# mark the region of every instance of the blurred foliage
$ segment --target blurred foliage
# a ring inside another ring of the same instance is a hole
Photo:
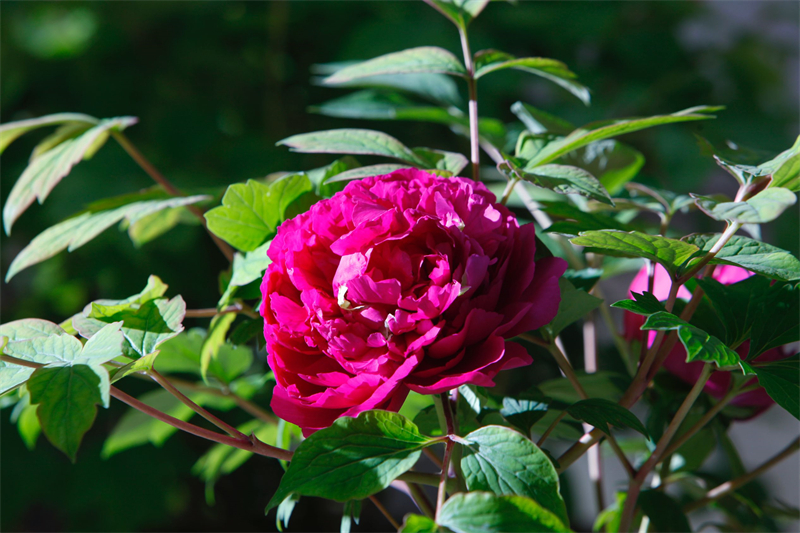
[[[0,102],[3,123],[67,110],[99,116],[134,115],[141,119],[127,134],[163,173],[185,191],[221,194],[227,184],[280,171],[309,169],[330,163],[332,156],[291,153],[274,142],[297,133],[340,127],[366,127],[384,130],[407,144],[468,152],[467,141],[452,134],[446,126],[415,123],[372,123],[307,114],[305,109],[345,93],[309,83],[312,64],[367,58],[413,46],[436,45],[459,53],[457,36],[449,22],[421,2],[370,2],[81,3],[4,2],[0,8],[1,61]],[[586,108],[564,90],[523,73],[503,71],[480,84],[480,116],[512,121],[511,105],[519,99],[579,124],[606,118],[666,113],[700,104],[728,106],[718,119],[697,125],[697,130],[716,144],[726,140],[774,154],[790,146],[798,132],[797,3],[745,2],[550,2],[492,3],[471,29],[472,49],[497,48],[519,56],[536,55],[564,60],[593,91],[593,104]],[[108,531],[141,530],[272,530],[274,523],[260,512],[277,485],[279,464],[257,460],[218,482],[215,507],[206,507],[203,484],[188,473],[206,444],[184,435],[167,442],[162,450],[143,446],[102,461],[99,452],[103,437],[124,410],[118,405],[101,411],[75,466],[42,440],[35,454],[28,453],[4,414],[0,459],[2,503],[1,529]],[[59,322],[95,298],[116,298],[138,291],[149,274],[157,274],[194,309],[216,304],[216,274],[226,263],[198,226],[181,226],[138,250],[125,235],[109,231],[74,253],[61,255],[22,273],[2,288],[2,322],[34,316]],[[149,179],[116,144],[111,143],[90,162],[78,165],[44,207],[32,206],[3,243],[0,262],[4,273],[13,258],[35,235],[98,199],[148,187]],[[647,161],[637,181],[678,191],[707,192],[730,189],[733,182],[701,152],[692,136],[678,125],[628,135],[624,140],[645,155]],[[292,530],[313,530],[337,520],[340,506],[304,498],[293,515]],[[15,143],[3,158],[2,203],[41,134],[32,134]],[[764,228],[764,240],[798,255],[797,205],[792,214]],[[545,361],[504,379],[522,382],[557,376],[557,370]],[[381,529],[387,524],[366,504],[359,530]],[[712,230],[711,219],[676,219],[678,229]]]

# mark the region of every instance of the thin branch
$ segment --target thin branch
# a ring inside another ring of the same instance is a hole
[[[219,314],[236,313],[240,313],[252,318],[261,318],[251,307],[246,305],[241,302],[238,302],[221,310],[214,308],[188,309],[185,314],[185,317],[192,318],[206,318],[213,317]]]
[[[773,457],[751,472],[733,480],[724,483],[711,490],[702,498],[685,506],[683,511],[687,513],[702,508],[711,503],[727,495],[758,477],[765,472],[800,449],[800,437],[798,437],[783,450]]]
[[[748,387],[744,388],[738,387],[733,387],[730,391],[713,406],[690,428],[675,439],[664,452],[665,457],[673,454],[692,437],[703,428],[726,406],[738,395],[748,390],[753,390],[758,387]]]
[[[112,386],[109,393],[117,399],[142,412],[159,420],[191,434],[219,443],[224,444],[264,456],[290,461],[293,456],[292,452],[275,447],[262,442],[253,435],[244,440],[217,433],[178,419],[149,406]]]
[[[449,473],[450,459],[456,442],[450,438],[445,443],[445,451],[443,456],[441,473],[437,497],[436,514],[437,520],[441,512],[442,507],[446,498],[447,486],[449,478]],[[449,398],[447,393],[442,393],[437,397],[442,406],[446,423],[446,427],[442,428],[447,436],[455,435],[455,429],[452,410],[451,410]]]
[[[560,412],[558,416],[552,422],[541,436],[537,443],[537,447],[541,447],[552,432],[555,428],[567,414],[565,410]]]
[[[434,519],[435,515],[435,510],[423,490],[419,484],[406,482],[407,487],[412,498],[420,510],[429,518]]]
[[[629,531],[633,519],[640,490],[646,478],[662,457],[664,452],[694,403],[701,393],[713,370],[712,364],[705,364],[701,374],[661,437],[654,451],[630,483],[628,492],[622,512],[619,531],[624,532]]]
[[[369,498],[370,500],[378,509],[391,524],[396,530],[400,530],[402,526],[392,516],[383,504],[379,501],[375,495],[370,495]]]
[[[469,100],[468,104],[469,116],[470,140],[472,176],[475,181],[479,181],[480,177],[480,144],[477,95],[477,86],[475,77],[474,64],[469,44],[467,33],[465,28],[459,26],[459,32],[464,60],[465,65],[467,72],[466,78],[468,86]]]
[[[197,404],[177,389],[173,384],[154,369],[150,369],[147,373],[152,379],[195,412],[234,438],[241,440],[248,440],[248,437],[233,427],[223,421],[202,407]]]
[[[111,134],[120,145],[139,166],[158,184],[169,194],[177,197],[186,195],[176,187],[165,177],[158,171],[123,133],[118,131],[112,131]],[[209,234],[217,246],[229,261],[233,261],[233,249],[218,237],[209,231]],[[186,207],[194,216],[198,218],[206,229],[208,229],[205,218],[201,209],[196,206],[191,205]]]

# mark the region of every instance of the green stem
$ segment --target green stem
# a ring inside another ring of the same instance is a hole
[[[437,520],[445,501],[449,476],[450,461],[455,443],[452,438],[448,438],[445,442],[445,451],[443,456],[441,473],[437,497],[436,514]],[[445,425],[442,429],[446,436],[455,436],[455,427],[453,414],[450,405],[450,400],[446,392],[439,395],[437,400],[442,406],[445,421]]]
[[[472,174],[473,179],[477,182],[480,178],[480,141],[478,115],[477,86],[475,77],[474,64],[469,44],[466,28],[459,26],[459,32],[465,66],[467,71],[466,78],[468,86],[469,101],[468,103],[470,138],[470,143]]]
[[[542,435],[537,443],[537,447],[541,447],[552,432],[558,424],[566,415],[566,411],[561,411],[559,414],[548,427]]]
[[[711,503],[727,495],[753,480],[783,460],[800,450],[800,437],[798,437],[783,450],[773,457],[751,472],[740,477],[722,484],[709,491],[704,498],[691,503],[683,508],[686,513],[702,508]]]
[[[290,461],[293,456],[292,452],[275,447],[262,442],[253,435],[244,439],[234,438],[214,432],[178,419],[151,407],[112,386],[110,390],[111,396],[148,415],[159,420],[191,434],[219,443],[245,450],[260,455]]]
[[[399,522],[396,521],[383,504],[379,501],[375,495],[370,495],[369,498],[370,500],[378,509],[391,524],[395,530],[400,530],[402,526]]]
[[[232,437],[241,440],[248,440],[248,437],[203,408],[182,393],[158,372],[154,369],[150,369],[147,373],[152,379],[195,412],[213,424],[227,433]]]
[[[694,403],[701,393],[713,370],[712,364],[705,364],[701,374],[675,415],[658,442],[656,448],[631,481],[621,516],[619,532],[625,532],[629,531],[634,515],[639,493],[644,482],[651,471],[658,463],[672,439]]]
[[[434,519],[435,515],[435,510],[428,499],[420,485],[416,483],[406,482],[407,487],[412,498],[422,512],[429,518]]]

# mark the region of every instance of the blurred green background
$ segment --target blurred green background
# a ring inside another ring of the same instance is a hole
[[[456,31],[448,21],[422,2],[4,2],[0,3],[0,109],[2,123],[68,110],[103,117],[134,115],[141,121],[126,133],[157,167],[183,190],[223,190],[227,184],[282,171],[314,168],[332,161],[332,156],[292,154],[274,142],[296,133],[339,127],[381,128],[409,145],[468,152],[467,142],[440,125],[349,121],[308,114],[305,108],[345,93],[310,84],[311,64],[365,58],[414,46],[437,45],[461,55]],[[509,106],[520,99],[579,124],[606,118],[667,113],[703,103],[728,106],[716,121],[656,128],[624,138],[648,158],[638,181],[684,193],[732,192],[734,182],[701,153],[691,132],[775,153],[790,147],[798,133],[798,3],[792,2],[572,2],[493,2],[470,28],[472,49],[496,48],[513,54],[552,57],[565,61],[594,92],[591,108],[558,87],[526,74],[504,70],[480,82],[480,115],[513,121]],[[124,409],[117,405],[100,413],[74,465],[41,438],[34,453],[26,450],[3,410],[0,462],[0,529],[7,531],[274,530],[274,520],[261,512],[280,475],[279,465],[256,459],[218,484],[216,506],[205,505],[203,484],[189,473],[205,444],[191,437],[175,436],[161,449],[139,447],[104,461],[99,458],[101,443]],[[60,322],[97,297],[120,298],[139,291],[150,273],[170,284],[170,294],[182,294],[190,308],[213,307],[218,299],[216,275],[227,264],[198,226],[182,226],[137,250],[125,234],[112,229],[74,253],[65,253],[23,272],[2,288],[2,322],[34,316]],[[3,275],[16,254],[39,232],[78,211],[88,202],[150,186],[149,178],[112,141],[90,161],[79,164],[42,206],[32,205],[2,242],[0,259]],[[304,499],[293,514],[292,531],[337,527],[341,507]],[[0,183],[3,203],[42,131],[17,140],[3,156]],[[797,207],[764,229],[764,240],[799,254]],[[360,531],[388,527],[366,503]],[[678,229],[719,229],[704,218],[676,220]],[[575,522],[577,531],[591,525]],[[207,324],[189,319],[187,326]]]

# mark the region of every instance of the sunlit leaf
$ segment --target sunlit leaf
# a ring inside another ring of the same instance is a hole
[[[453,54],[441,48],[429,46],[424,46],[392,53],[346,67],[339,70],[324,80],[325,84],[336,85],[359,78],[379,75],[433,73],[455,75],[461,76],[466,72],[463,66]]]

